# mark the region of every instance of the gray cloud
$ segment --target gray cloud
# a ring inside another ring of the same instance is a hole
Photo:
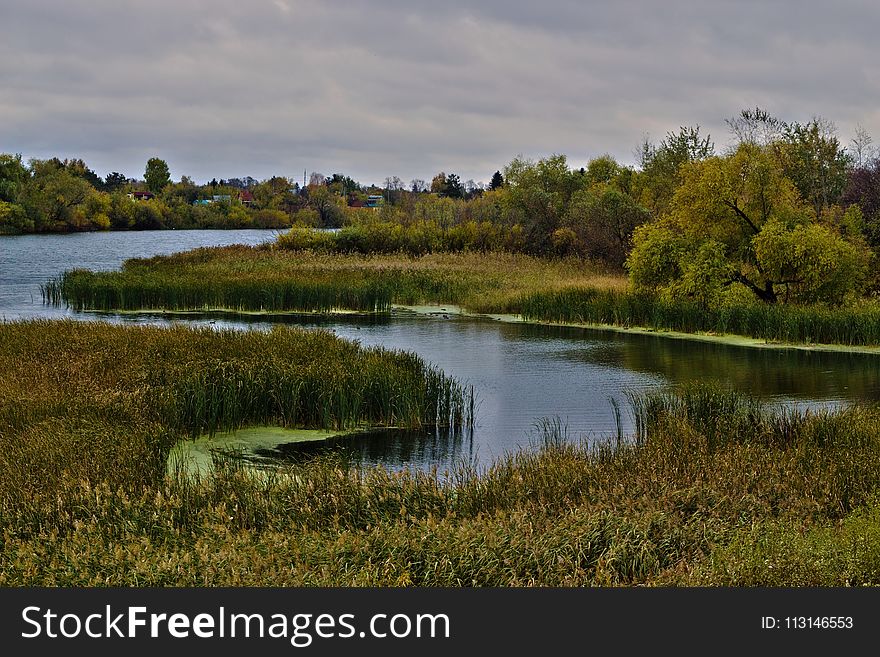
[[[82,157],[101,174],[113,170],[141,176],[146,158],[157,155],[167,159],[175,177],[185,174],[201,179],[247,175],[261,178],[278,173],[300,178],[303,169],[346,173],[367,183],[389,176],[428,179],[440,169],[483,181],[517,154],[536,157],[562,151],[576,166],[605,151],[630,162],[633,148],[646,133],[656,139],[681,125],[701,124],[721,145],[727,140],[724,119],[755,103],[787,119],[805,120],[816,114],[835,120],[845,143],[858,122],[880,138],[880,108],[873,32],[880,14],[870,2],[688,2],[681,0],[606,3],[554,0],[538,3],[474,2],[320,2],[285,0],[230,1],[70,2],[35,0],[23,3],[0,0],[0,151],[22,153],[27,157]]]

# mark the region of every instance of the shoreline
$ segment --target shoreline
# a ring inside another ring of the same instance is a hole
[[[763,339],[733,334],[693,333],[633,326],[629,327],[605,324],[594,324],[531,319],[524,319],[521,315],[509,313],[482,313],[472,312],[454,304],[426,304],[412,305],[392,304],[390,313],[337,309],[329,311],[257,311],[216,308],[200,310],[173,310],[151,309],[108,311],[89,310],[77,311],[85,314],[100,315],[145,315],[174,317],[199,315],[204,316],[284,317],[369,318],[379,318],[406,315],[426,317],[448,316],[501,322],[505,323],[576,328],[633,335],[654,336],[682,340],[690,340],[750,348],[820,352],[853,353],[871,355],[880,355],[880,346],[866,346],[838,344],[769,342]]]

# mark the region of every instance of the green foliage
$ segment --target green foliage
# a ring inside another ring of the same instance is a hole
[[[154,157],[148,160],[145,169],[144,178],[148,189],[155,194],[159,194],[171,181],[169,169],[167,164],[164,160]]]
[[[673,295],[698,296],[705,300],[735,283],[743,284],[763,301],[823,302],[838,304],[860,291],[869,256],[857,230],[857,217],[852,213],[845,219],[846,231],[812,222],[806,216],[796,188],[776,164],[772,148],[744,142],[731,154],[684,165],[679,172],[682,181],[675,193],[668,215],[635,233],[633,249],[627,261],[634,285]],[[700,254],[712,244],[712,267]]]
[[[0,200],[0,234],[5,233],[22,233],[31,232],[34,226],[33,221],[29,219],[23,207],[19,205]]]
[[[29,172],[22,162],[21,155],[16,155],[0,153],[0,202],[15,203],[22,187],[29,177]]]
[[[842,239],[840,235],[827,226],[813,223],[789,227],[777,221],[769,221],[753,241],[756,262],[767,278],[774,281],[784,299],[810,303],[821,302],[840,304],[861,287],[866,275],[868,259],[864,249]]]
[[[573,194],[561,224],[575,232],[578,253],[594,260],[600,260],[618,268],[622,267],[630,248],[634,230],[649,220],[650,216],[647,210],[637,205],[630,196],[606,184],[598,184],[588,189],[581,189]]]
[[[642,145],[639,154],[641,169],[634,183],[634,195],[638,202],[652,212],[655,217],[664,215],[668,210],[674,193],[681,181],[680,170],[683,165],[704,160],[714,155],[714,145],[709,136],[703,137],[700,133],[700,127],[681,127],[677,133],[667,133],[666,137],[657,145],[652,144],[646,139]]]
[[[91,185],[82,177],[75,175],[56,159],[43,161],[35,160],[30,161],[31,175],[22,188],[19,194],[20,203],[37,232],[80,230],[91,228],[84,219],[80,207],[94,191]]]

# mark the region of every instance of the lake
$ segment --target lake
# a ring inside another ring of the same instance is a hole
[[[535,427],[544,419],[560,419],[572,440],[613,435],[618,428],[613,403],[620,405],[622,429],[628,430],[632,424],[627,405],[627,396],[681,382],[703,380],[717,381],[777,403],[814,407],[880,399],[880,356],[785,349],[758,349],[715,343],[578,328],[539,326],[442,315],[430,317],[400,313],[381,319],[323,318],[283,319],[304,327],[324,329],[363,343],[413,351],[474,388],[478,402],[476,426],[472,433],[451,435],[423,432],[390,432],[340,441],[340,446],[365,463],[381,463],[391,467],[448,468],[461,460],[487,463],[508,451],[530,447],[541,439]],[[172,321],[261,330],[272,326],[267,320],[198,318],[168,320],[160,315],[127,316],[81,313],[43,305],[39,285],[70,268],[113,269],[130,257],[145,257],[212,245],[255,244],[275,238],[276,230],[197,230],[185,231],[117,232],[58,235],[0,236],[0,316],[6,320],[68,317],[109,321],[162,323]],[[288,449],[292,457],[305,448]]]

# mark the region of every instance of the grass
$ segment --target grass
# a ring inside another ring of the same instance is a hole
[[[498,252],[429,253],[425,255],[334,253],[285,249],[276,246],[203,248],[180,254],[127,261],[120,272],[70,271],[42,286],[44,299],[51,303],[65,303],[76,310],[121,311],[153,310],[172,311],[292,312],[325,313],[344,310],[365,313],[389,313],[392,305],[453,304],[475,313],[520,315],[528,321],[649,328],[653,330],[745,336],[774,343],[880,346],[880,304],[868,301],[850,307],[802,306],[739,302],[709,308],[687,299],[672,301],[629,289],[627,279],[573,258],[552,260]],[[321,233],[320,240],[333,239]]]
[[[366,312],[389,312],[392,304],[446,303],[460,305],[477,312],[516,310],[520,298],[529,292],[575,284],[624,287],[626,283],[621,277],[605,274],[575,260],[549,261],[523,255],[496,253],[431,254],[415,258],[405,255],[368,256],[353,254],[325,254],[258,247],[235,246],[198,249],[187,253],[126,261],[121,272],[71,271],[44,286],[44,298],[51,303],[66,303],[76,310],[204,310],[325,312],[342,309]]]
[[[68,479],[130,487],[150,486],[165,476],[165,463],[169,450],[180,439],[262,425],[340,430],[366,426],[461,426],[470,421],[470,402],[464,388],[411,353],[363,347],[325,332],[278,327],[266,332],[108,325],[96,323],[34,321],[0,324],[0,489],[8,504],[25,495],[43,494],[65,486]]]
[[[401,585],[443,586],[706,585],[880,585],[880,409],[861,407],[814,413],[781,411],[718,387],[695,386],[633,399],[630,410],[638,419],[636,436],[597,444],[566,442],[559,422],[547,421],[542,449],[511,454],[488,467],[462,466],[447,474],[360,469],[328,454],[272,475],[254,477],[236,461],[219,461],[215,477],[199,479],[149,468],[143,450],[157,447],[162,435],[139,423],[139,433],[116,431],[110,418],[87,413],[71,418],[43,397],[37,407],[45,416],[10,434],[8,383],[4,389],[4,446],[0,474],[0,585],[84,586]],[[36,381],[73,366],[48,357],[16,374]],[[33,453],[29,489],[17,476],[26,453]],[[88,369],[88,359],[82,355],[74,369]],[[91,380],[84,374],[75,378],[80,386]],[[85,400],[101,387],[81,391]]]
[[[880,346],[880,305],[870,302],[850,307],[804,306],[757,303],[741,303],[711,308],[687,300],[667,301],[649,293],[591,287],[571,287],[566,289],[534,292],[522,299],[518,311],[527,319],[567,323],[607,325],[698,333],[732,334],[752,337],[772,342],[799,344],[836,344],[854,346]]]

